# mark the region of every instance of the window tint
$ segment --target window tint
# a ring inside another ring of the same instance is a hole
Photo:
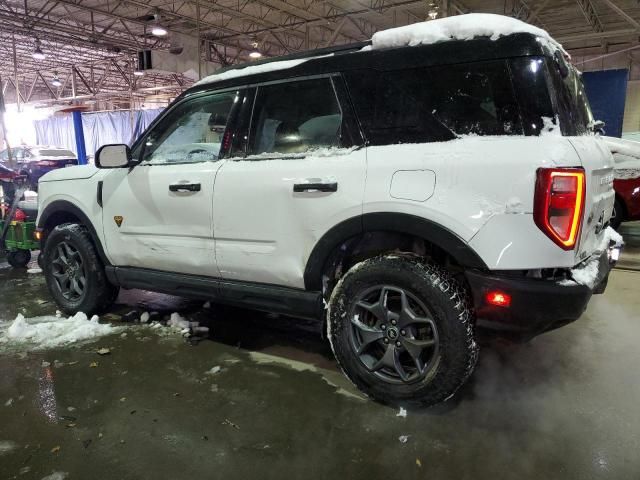
[[[155,164],[180,163],[188,163],[208,161],[216,161],[219,157],[224,141],[227,124],[232,108],[239,98],[238,91],[215,95],[195,98],[187,101],[177,106],[153,128],[144,141],[142,157],[143,161]]]
[[[523,134],[518,106],[513,91],[507,66],[503,61],[430,67],[383,72],[354,72],[348,79],[358,114],[371,142],[375,144],[429,142],[450,140],[459,135],[506,135]],[[370,101],[374,92],[375,102]]]
[[[330,79],[324,78],[259,87],[254,109],[249,150],[249,154],[274,153],[287,154],[304,152],[323,147],[340,146],[342,114]]]
[[[513,83],[520,106],[525,135],[538,136],[545,126],[544,118],[551,119],[555,122],[555,115],[547,82],[547,66],[543,57],[523,57],[510,60]]]

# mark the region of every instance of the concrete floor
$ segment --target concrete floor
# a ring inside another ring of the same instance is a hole
[[[640,267],[640,224],[629,224],[623,230],[628,246],[618,269],[612,274],[606,295],[595,296],[583,317],[573,324],[521,346],[495,340],[484,344],[478,368],[467,386],[448,404],[435,409],[409,412],[406,418],[396,417],[397,411],[362,399],[336,369],[327,345],[319,338],[316,324],[220,307],[211,310],[176,298],[136,291],[123,292],[109,320],[132,309],[174,311],[211,324],[211,337],[193,346],[177,335],[159,336],[146,327],[125,325],[126,339],[117,334],[90,344],[50,351],[0,353],[0,478],[42,478],[55,472],[66,472],[69,479],[325,478],[530,479],[640,479],[640,347],[640,273],[632,269]],[[54,313],[41,276],[14,271],[0,264],[0,319],[12,320],[19,311],[31,316]],[[110,347],[111,355],[97,356],[97,347]],[[215,376],[204,373],[216,365],[222,368]]]

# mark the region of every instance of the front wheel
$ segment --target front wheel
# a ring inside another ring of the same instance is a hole
[[[109,307],[117,295],[118,288],[109,283],[105,274],[104,267],[88,232],[83,226],[75,224],[64,224],[54,228],[47,239],[43,255],[44,273],[48,289],[58,305],[66,314],[74,314],[81,311],[88,315],[99,312]]]
[[[366,260],[350,269],[337,284],[330,300],[328,318],[328,335],[335,355],[344,372],[358,388],[371,397],[385,404],[409,406],[431,406],[450,398],[470,375],[477,360],[477,347],[474,337],[473,319],[464,288],[443,269],[414,257],[387,255]]]
[[[28,250],[17,250],[8,252],[7,257],[7,261],[12,267],[17,268],[25,268],[31,260],[31,252]]]

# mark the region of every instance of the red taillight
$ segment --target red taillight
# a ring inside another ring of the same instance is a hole
[[[486,294],[485,299],[488,304],[501,307],[509,307],[511,303],[511,296],[505,292],[499,291],[491,291]]]
[[[560,168],[558,169],[538,169],[534,203],[534,220],[537,226],[552,240],[563,249],[570,250],[575,247],[581,225],[584,206],[585,192],[585,174],[582,168]]]

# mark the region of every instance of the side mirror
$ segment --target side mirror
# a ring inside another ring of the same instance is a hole
[[[131,152],[129,147],[124,144],[110,144],[102,146],[96,153],[95,158],[95,165],[99,168],[119,168],[128,167],[131,162]]]
[[[594,133],[605,136],[605,129],[606,125],[604,121],[600,120],[595,120],[597,121],[594,121],[592,126]]]

